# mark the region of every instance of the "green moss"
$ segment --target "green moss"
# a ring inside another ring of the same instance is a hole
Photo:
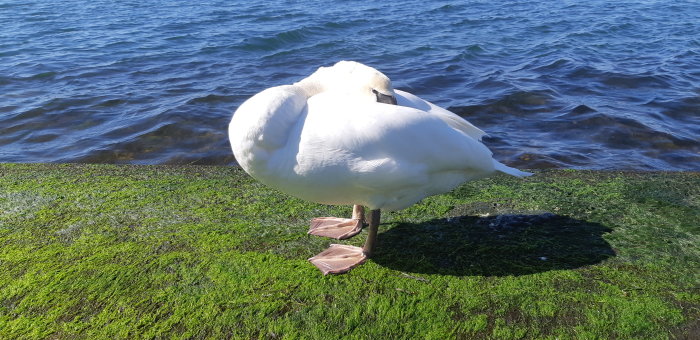
[[[404,211],[383,214],[376,256],[364,265],[343,276],[323,276],[305,260],[336,241],[306,235],[308,220],[315,216],[350,215],[349,207],[323,206],[292,198],[255,182],[238,168],[194,166],[130,166],[47,164],[0,164],[0,338],[339,338],[497,338],[502,339],[697,338],[700,333],[700,173],[640,173],[577,171],[541,171],[526,180],[500,176],[466,184],[447,194],[431,197]],[[340,243],[362,245],[364,235]]]

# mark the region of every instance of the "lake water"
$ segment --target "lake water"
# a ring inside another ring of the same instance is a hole
[[[363,62],[389,75],[395,85],[460,114],[491,135],[484,140],[500,161],[522,168],[632,169],[643,170],[700,170],[700,1],[464,1],[454,5],[444,1],[328,1],[270,2],[206,1],[177,2],[160,0],[124,1],[89,1],[5,0],[0,5],[0,162],[73,162],[163,164],[234,164],[226,133],[231,115],[244,100],[268,87],[297,81],[321,66],[345,59]]]

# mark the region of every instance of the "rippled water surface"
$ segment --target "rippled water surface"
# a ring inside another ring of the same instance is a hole
[[[491,134],[485,141],[498,159],[515,166],[529,168],[642,169],[700,170],[700,1],[466,1],[456,4],[440,1],[404,1],[397,5],[381,1],[256,2],[214,1],[175,2],[159,0],[131,1],[82,1],[12,0],[0,2],[0,125],[0,162],[62,162],[234,164],[225,130],[232,113],[245,99],[267,87],[298,81],[319,67],[344,59],[356,60],[380,69],[394,81],[394,85],[454,111]]]

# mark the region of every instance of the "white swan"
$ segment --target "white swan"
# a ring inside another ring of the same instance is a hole
[[[267,185],[299,198],[319,203],[354,205],[353,219],[319,218],[313,220],[309,233],[341,239],[353,236],[361,231],[364,220],[363,205],[371,208],[370,231],[364,248],[333,244],[329,249],[310,259],[324,274],[345,272],[362,263],[371,253],[375,242],[380,209],[391,211],[403,209],[428,196],[446,192],[466,181],[482,178],[498,170],[518,177],[531,174],[504,165],[493,159],[490,150],[480,142],[484,132],[453,113],[404,91],[394,90],[388,77],[371,67],[353,61],[342,61],[330,67],[322,67],[308,77],[292,85],[277,86],[264,90],[243,103],[234,114],[229,126],[229,137],[236,160],[248,174]]]

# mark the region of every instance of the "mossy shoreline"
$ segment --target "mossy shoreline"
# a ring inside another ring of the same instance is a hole
[[[700,172],[642,172],[543,170],[526,179],[499,176],[465,184],[451,192],[426,199],[406,210],[384,214],[375,257],[344,276],[323,276],[306,260],[332,243],[362,244],[367,232],[341,242],[306,235],[309,220],[316,216],[348,216],[350,207],[323,206],[296,199],[259,184],[237,167],[46,164],[0,164],[0,338],[56,339],[91,338],[334,338],[597,339],[601,338],[692,339],[700,335]]]

